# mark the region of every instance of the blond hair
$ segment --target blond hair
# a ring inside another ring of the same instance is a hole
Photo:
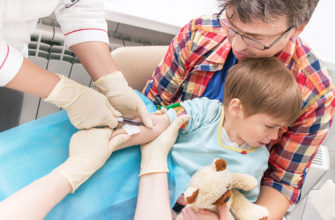
[[[226,109],[229,105],[230,101],[234,98],[239,98],[243,107],[245,116],[247,117],[257,113],[265,113],[272,117],[283,119],[289,125],[295,122],[298,117],[299,117],[302,105],[302,97],[296,81],[292,74],[285,65],[272,56],[271,58],[254,58],[239,62],[231,68],[225,82],[224,95],[223,103]]]

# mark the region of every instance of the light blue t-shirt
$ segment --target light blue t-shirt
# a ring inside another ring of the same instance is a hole
[[[265,146],[248,150],[243,149],[236,144],[230,141],[228,136],[222,125],[224,117],[222,103],[217,100],[210,100],[207,98],[196,98],[180,103],[191,117],[184,129],[180,130],[177,140],[171,151],[172,158],[179,168],[176,174],[175,178],[179,178],[189,182],[192,175],[201,167],[209,165],[216,158],[223,158],[227,163],[228,169],[233,172],[245,173],[255,177],[259,183],[257,188],[248,192],[242,192],[250,201],[256,201],[260,188],[260,182],[264,172],[267,168],[269,153]],[[169,110],[168,114],[171,123],[176,117],[176,112],[173,110]],[[185,183],[180,183],[180,187],[176,186],[178,191],[185,187]],[[242,151],[247,152],[242,155]]]

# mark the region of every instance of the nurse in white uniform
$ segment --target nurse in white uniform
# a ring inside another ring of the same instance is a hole
[[[35,95],[66,110],[72,124],[79,129],[85,129],[100,126],[116,127],[117,123],[116,116],[134,117],[139,116],[148,127],[152,126],[151,120],[143,102],[128,85],[122,73],[117,70],[110,53],[108,44],[107,25],[105,20],[104,5],[103,0],[15,0],[0,0],[0,86],[6,87]],[[53,11],[64,35],[65,45],[71,48],[91,76],[99,92],[79,84],[67,78],[63,75],[58,75],[47,71],[35,65],[25,58],[28,54],[27,45],[30,40],[30,36],[37,23],[38,19],[50,15]]]

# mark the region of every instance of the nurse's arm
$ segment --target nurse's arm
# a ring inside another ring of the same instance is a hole
[[[74,52],[81,62],[94,81],[95,81],[101,77],[110,73],[117,71],[116,65],[111,55],[110,50],[108,44],[102,42],[94,41],[85,42],[76,44],[70,47]]]
[[[46,70],[36,65],[27,59],[25,57],[23,63],[19,70],[19,71],[11,81],[4,86],[6,87],[17,90],[22,92],[31,94],[45,99],[56,85],[60,79],[57,75]]]
[[[1,202],[0,203],[0,219],[43,219],[54,206],[59,202],[68,194],[72,191],[72,187],[66,178],[58,172],[53,172],[37,180],[13,194]]]

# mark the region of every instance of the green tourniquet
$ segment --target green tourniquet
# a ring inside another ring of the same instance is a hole
[[[164,109],[165,107],[168,111],[168,109],[177,107],[181,106],[180,103],[173,103],[167,106],[164,106]],[[163,107],[161,106],[159,106],[157,105],[156,104],[157,110],[159,110]]]

